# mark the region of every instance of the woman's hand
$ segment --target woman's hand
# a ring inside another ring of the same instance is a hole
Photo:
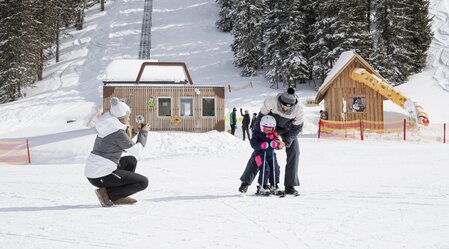
[[[149,132],[147,131],[150,131],[150,127],[149,124],[145,124],[141,129],[141,130]]]

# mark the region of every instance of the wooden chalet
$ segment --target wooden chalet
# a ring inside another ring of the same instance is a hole
[[[317,104],[324,100],[324,108],[328,115],[329,120],[341,121],[366,120],[380,122],[384,122],[383,109],[383,99],[385,98],[369,85],[362,83],[351,76],[352,70],[359,68],[363,68],[370,74],[384,81],[383,77],[367,62],[359,55],[353,51],[343,52],[333,69],[329,73],[317,93],[315,100]]]
[[[185,64],[180,62],[162,62],[147,60],[115,60],[106,68],[106,78],[103,82],[103,112],[109,111],[110,105],[110,97],[117,97],[125,101],[131,107],[131,125],[135,125],[137,116],[143,116],[146,123],[150,123],[152,131],[185,131],[202,132],[214,130],[221,131],[225,130],[224,115],[225,86],[194,85],[189,72]]]

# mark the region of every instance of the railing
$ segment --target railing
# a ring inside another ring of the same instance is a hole
[[[396,121],[380,122],[365,120],[343,121],[322,120],[322,118],[319,122],[318,134],[318,138],[341,139],[380,140],[398,140],[422,142],[437,142],[446,143],[447,126],[446,123],[430,124],[427,126],[418,125],[405,119]]]

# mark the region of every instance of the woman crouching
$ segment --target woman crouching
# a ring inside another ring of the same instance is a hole
[[[135,173],[137,162],[136,157],[140,157],[146,143],[149,127],[148,125],[137,128],[137,140],[135,144],[131,139],[132,132],[129,126],[129,117],[131,113],[129,106],[115,97],[112,97],[110,111],[102,115],[98,120],[96,125],[97,135],[93,149],[87,159],[85,167],[85,175],[91,184],[99,188],[95,192],[102,206],[107,207],[114,205],[132,204],[137,202],[137,200],[128,196],[145,189],[148,187],[148,180],[145,176]],[[135,156],[126,156],[122,157],[122,152],[127,152]]]

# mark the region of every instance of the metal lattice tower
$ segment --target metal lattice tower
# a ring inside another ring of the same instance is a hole
[[[152,10],[153,2],[152,0],[145,0],[144,12],[142,25],[141,36],[140,46],[139,53],[139,59],[150,59],[151,39],[152,14]]]

